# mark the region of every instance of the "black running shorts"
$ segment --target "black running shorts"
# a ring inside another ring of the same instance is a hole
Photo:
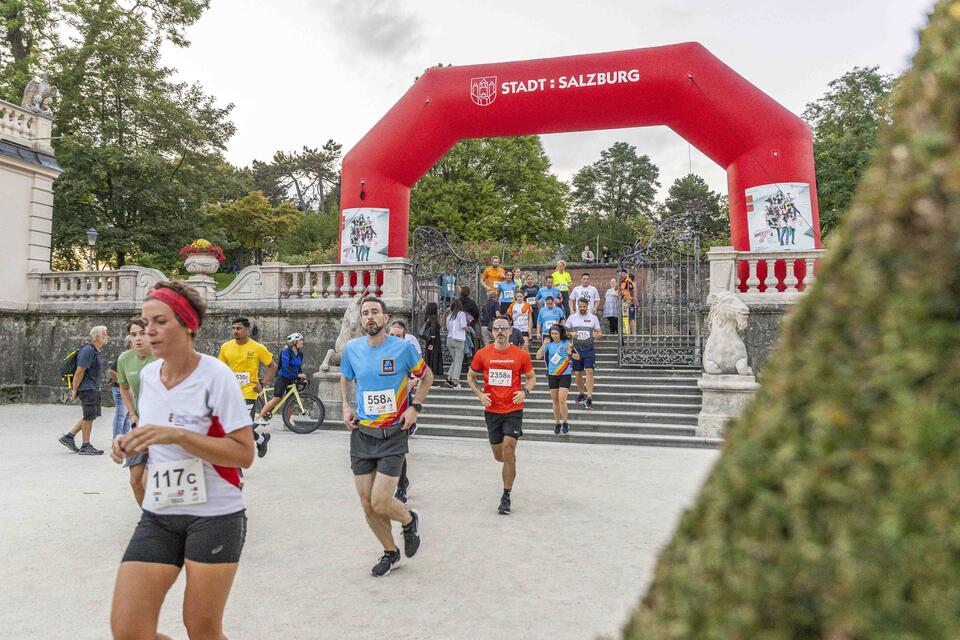
[[[80,390],[77,394],[82,410],[82,420],[91,422],[101,416],[101,400],[99,391],[91,390]]]
[[[564,388],[569,389],[571,385],[571,377],[570,373],[565,375],[548,375],[548,389],[555,389]]]
[[[503,442],[505,436],[509,436],[518,439],[522,436],[522,423],[523,409],[508,413],[496,413],[485,411],[484,414],[486,425],[488,430],[489,440],[491,444],[499,444]]]
[[[291,384],[295,381],[293,381],[281,376],[276,376],[273,381],[273,398],[282,398],[286,393],[290,384]]]
[[[167,564],[182,567],[185,559],[195,562],[214,564],[239,562],[246,535],[247,519],[244,510],[231,514],[216,516],[162,515],[144,511],[123,557],[123,562],[145,562]]]
[[[365,475],[375,472],[392,477],[400,477],[404,458],[408,450],[408,442],[409,430],[398,430],[386,438],[381,438],[369,435],[357,429],[351,433],[350,451],[351,465],[354,475]]]

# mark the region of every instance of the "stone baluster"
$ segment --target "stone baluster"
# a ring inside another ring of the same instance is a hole
[[[288,286],[288,273],[281,271],[280,274],[280,279],[279,298],[287,298],[291,287]]]
[[[351,276],[351,271],[345,269],[338,272],[339,276],[343,279],[340,288],[340,296],[338,297],[345,298],[352,297],[352,287],[350,282]]]
[[[759,260],[755,259],[748,259],[749,270],[748,271],[748,276],[745,283],[747,287],[747,291],[744,293],[755,293],[759,291],[760,281],[757,274],[757,268]]]
[[[804,277],[804,284],[805,290],[809,290],[812,286],[815,280],[814,268],[815,264],[815,258],[805,258],[804,260],[806,269],[806,273]]]
[[[765,292],[769,294],[778,292],[777,289],[778,280],[775,273],[776,260],[772,259],[768,259],[764,261],[767,269],[766,276],[764,280]]]
[[[320,295],[325,298],[332,298],[336,296],[336,272],[331,270],[322,270],[320,274],[319,284],[321,285],[320,291]]]
[[[356,282],[353,288],[353,297],[363,296],[366,288],[364,284],[364,276],[366,272],[364,269],[359,269],[355,271],[356,278]]]
[[[799,280],[796,276],[796,260],[787,258],[785,261],[785,265],[786,269],[784,281],[785,289],[784,293],[797,293]]]
[[[380,297],[382,293],[381,285],[378,282],[383,272],[382,268],[370,271],[370,277],[369,294]]]

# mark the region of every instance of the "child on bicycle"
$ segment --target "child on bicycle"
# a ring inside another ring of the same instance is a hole
[[[279,403],[287,391],[288,386],[299,381],[307,381],[307,376],[302,373],[304,336],[300,333],[293,333],[286,337],[287,345],[281,353],[281,362],[280,367],[274,379],[273,397],[266,403],[259,413],[256,420],[256,425],[266,425],[269,421],[268,417]]]

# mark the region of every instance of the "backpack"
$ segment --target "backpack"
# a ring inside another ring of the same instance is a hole
[[[72,378],[75,374],[78,364],[78,357],[80,349],[86,345],[81,345],[81,346],[70,352],[62,359],[59,368],[60,377],[65,380],[69,387],[72,383]]]

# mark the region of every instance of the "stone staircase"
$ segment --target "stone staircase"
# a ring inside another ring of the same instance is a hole
[[[555,435],[544,361],[533,360],[538,382],[536,389],[526,400],[524,412],[524,439],[599,444],[693,447],[716,447],[722,443],[722,439],[697,437],[696,432],[697,417],[702,403],[698,386],[699,370],[690,368],[617,368],[617,336],[605,336],[597,342],[597,370],[592,411],[575,404],[576,392],[574,383],[568,400],[570,433],[566,435]],[[418,436],[447,436],[487,438],[481,405],[465,385],[461,389],[451,389],[441,386],[433,387],[418,421]],[[540,345],[530,346],[533,353]]]

